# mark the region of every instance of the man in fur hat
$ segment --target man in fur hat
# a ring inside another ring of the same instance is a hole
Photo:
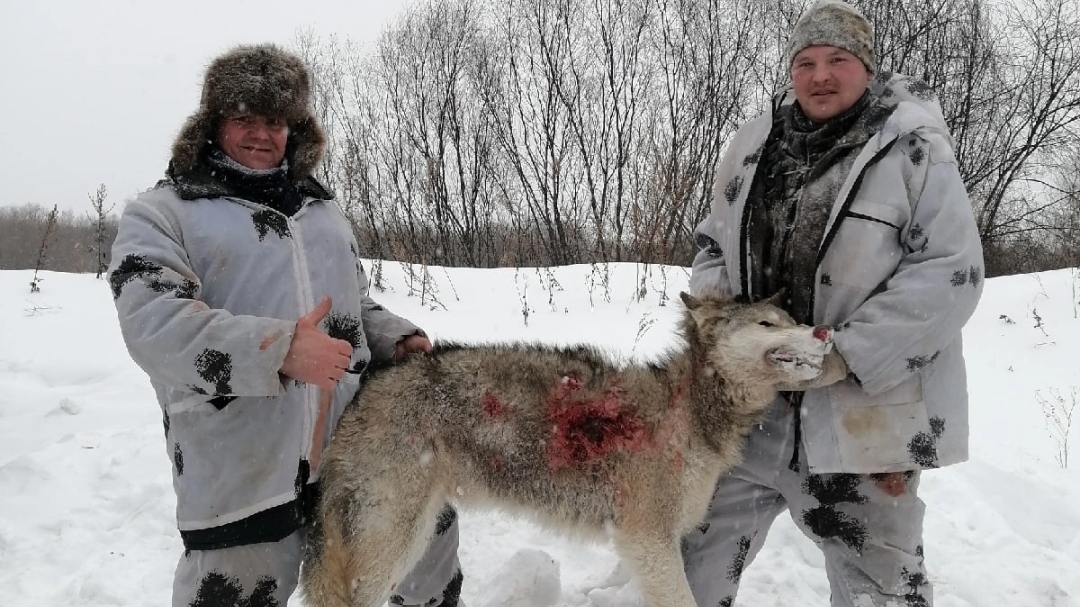
[[[432,348],[421,329],[372,301],[354,234],[327,191],[312,177],[325,149],[325,137],[310,110],[311,89],[308,71],[299,59],[273,45],[240,46],[215,59],[206,72],[199,109],[184,124],[174,144],[165,180],[126,205],[115,242],[109,278],[123,336],[131,356],[150,377],[163,413],[167,451],[172,461],[178,525],[185,548],[174,575],[173,606],[220,605],[285,605],[296,586],[306,530],[318,492],[319,457],[340,414],[357,391],[367,364],[391,361]],[[462,578],[457,558],[458,533],[454,511],[447,509],[422,563],[398,586],[392,604],[456,606]]]
[[[780,395],[767,420],[750,435],[742,464],[718,483],[705,524],[685,538],[685,565],[699,606],[732,605],[742,572],[758,552],[776,515],[787,509],[798,527],[823,550],[833,606],[932,605],[932,594],[924,566],[923,533],[924,503],[916,496],[922,471],[966,460],[968,431],[966,378],[960,331],[974,310],[982,290],[983,264],[979,235],[938,101],[923,82],[876,69],[872,28],[860,12],[842,1],[824,0],[811,6],[796,23],[786,50],[792,86],[775,97],[770,110],[738,130],[718,168],[711,214],[695,231],[700,250],[693,263],[691,289],[697,293],[715,292],[757,300],[785,290],[787,311],[800,323],[834,326],[836,348],[850,367],[826,387]]]

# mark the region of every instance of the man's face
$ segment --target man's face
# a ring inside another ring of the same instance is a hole
[[[862,96],[872,76],[860,59],[848,51],[828,45],[816,45],[805,48],[795,56],[791,66],[791,76],[796,97],[803,111],[812,121],[823,122],[840,114],[851,107]]]
[[[284,158],[288,133],[287,123],[280,119],[248,114],[237,114],[225,118],[222,122],[218,135],[218,142],[222,150],[231,158],[240,164],[251,169],[264,170],[279,166]]]

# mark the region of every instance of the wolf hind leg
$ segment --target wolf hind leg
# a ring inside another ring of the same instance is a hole
[[[638,578],[646,603],[650,607],[697,607],[685,575],[679,545],[679,538],[667,536],[658,530],[651,530],[647,532],[628,532],[620,530],[616,532],[615,543],[616,552],[631,568]]]
[[[439,500],[438,507],[430,497],[426,503],[418,501],[410,505],[396,499],[374,516],[364,516],[350,540],[350,549],[356,556],[355,576],[352,581],[352,607],[378,607],[384,604],[393,593],[394,587],[412,568],[422,555],[435,528],[437,513],[443,502]]]
[[[340,496],[335,500],[326,495],[310,539],[315,545],[303,567],[302,580],[304,595],[310,607],[380,607],[392,593],[393,587],[422,555],[436,524],[436,514],[445,502],[430,494],[401,488],[406,495],[370,499],[359,495]]]

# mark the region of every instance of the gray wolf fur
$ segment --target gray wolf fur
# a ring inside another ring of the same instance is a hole
[[[499,508],[573,537],[613,541],[615,551],[634,572],[651,607],[695,607],[680,556],[680,537],[701,523],[718,477],[738,462],[746,435],[780,389],[806,388],[824,380],[835,366],[831,330],[797,325],[771,302],[747,303],[681,294],[686,310],[680,327],[686,345],[652,365],[616,366],[589,347],[559,349],[535,345],[437,346],[434,353],[374,374],[342,417],[321,468],[323,490],[300,581],[310,607],[379,607],[426,547],[445,503],[467,508]]]

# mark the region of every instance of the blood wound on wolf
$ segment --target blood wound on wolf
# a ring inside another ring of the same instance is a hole
[[[623,391],[614,381],[599,395],[590,398],[581,394],[582,381],[576,375],[568,375],[550,390],[544,402],[548,414],[552,434],[546,444],[546,456],[549,469],[554,471],[579,463],[602,458],[615,451],[632,452],[640,451],[649,441],[649,431],[641,420],[623,411]]]

